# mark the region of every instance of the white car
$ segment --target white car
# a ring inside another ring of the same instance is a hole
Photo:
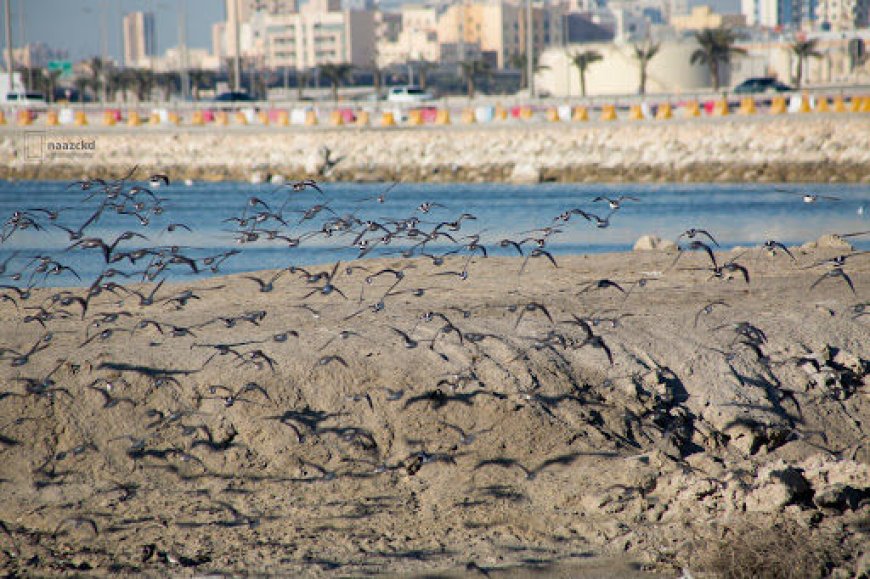
[[[390,88],[387,98],[387,102],[400,103],[419,103],[434,100],[434,96],[430,93],[417,86],[401,86]]]

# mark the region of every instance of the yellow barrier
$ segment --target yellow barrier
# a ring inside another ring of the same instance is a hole
[[[771,102],[770,113],[771,115],[784,114],[787,109],[786,102],[784,97],[774,97]]]
[[[817,101],[815,111],[824,113],[831,111],[828,100],[826,97],[820,97]]]
[[[522,106],[520,110],[520,118],[523,120],[530,120],[533,116],[533,109],[529,106]]]
[[[195,126],[201,126],[205,124],[203,112],[199,110],[195,110],[192,114],[191,119],[191,124]]]
[[[0,111],[0,125],[5,125],[6,123],[6,117],[4,112],[2,111]]]
[[[80,110],[75,112],[74,117],[74,124],[77,126],[84,126],[88,125],[87,114],[83,111]]]
[[[152,112],[149,118],[149,124],[152,125],[156,125],[160,124],[161,121],[159,113],[155,112]]]
[[[229,121],[228,115],[226,111],[218,111],[215,116],[215,122],[217,125],[224,126],[228,125]]]
[[[284,127],[289,126],[289,113],[285,110],[278,111],[276,125]]]
[[[343,116],[341,112],[337,110],[333,110],[330,114],[330,124],[333,126],[340,126],[344,125],[344,120]]]
[[[128,112],[128,117],[127,124],[130,126],[137,126],[141,125],[141,121],[139,113],[135,111]]]
[[[810,105],[810,99],[808,94],[802,95],[800,104],[798,110],[799,113],[809,113],[813,111]]]
[[[863,97],[862,99],[862,103],[861,112],[870,112],[870,97]]]
[[[853,96],[851,99],[849,110],[854,113],[855,112],[860,112],[862,105],[862,97],[857,96]]]
[[[176,126],[180,124],[180,116],[177,112],[173,111],[168,113],[167,118],[168,122]]]
[[[31,125],[33,120],[30,111],[26,110],[19,110],[17,117],[17,124],[20,126],[26,126]]]
[[[381,127],[392,127],[396,126],[395,115],[390,111],[386,111],[382,113],[381,122]]]
[[[257,116],[259,121],[261,125],[266,126],[268,126],[270,123],[268,112],[264,111],[260,111]]]
[[[242,125],[247,125],[248,123],[246,115],[241,111],[237,111],[235,115],[235,120],[237,124]]]
[[[746,96],[741,99],[741,103],[739,108],[737,112],[741,115],[749,115],[756,114],[757,110],[756,108],[755,101],[752,96]]]
[[[589,121],[589,116],[587,107],[583,106],[577,106],[573,108],[572,116],[572,120],[578,122]]]
[[[604,105],[602,108],[601,120],[608,121],[612,121],[617,119],[616,110],[614,105]]]
[[[701,115],[699,102],[696,100],[691,100],[686,103],[684,110],[684,115],[687,117],[698,117]]]
[[[436,114],[435,125],[447,125],[451,124],[450,114],[448,109],[439,109]]]
[[[730,113],[728,104],[727,100],[723,98],[716,102],[713,109],[713,116],[728,116]]]
[[[842,95],[839,95],[834,98],[833,107],[834,112],[841,113],[846,112],[847,110],[844,99]]]
[[[495,108],[494,116],[495,120],[503,121],[507,119],[508,115],[507,110],[502,106],[498,104]]]
[[[631,120],[641,120],[645,119],[641,105],[635,104],[630,107],[629,118]]]
[[[657,111],[656,115],[656,119],[663,120],[672,119],[673,115],[672,105],[669,103],[665,103],[660,105]]]
[[[423,124],[423,120],[422,111],[418,109],[414,109],[409,111],[408,118],[408,124],[412,126],[419,126]]]
[[[370,115],[368,111],[362,111],[359,112],[356,118],[356,126],[368,126],[370,122]]]
[[[546,112],[546,119],[550,122],[557,122],[560,120],[558,110],[553,107],[549,107]]]
[[[54,110],[51,110],[46,113],[46,126],[57,126],[59,123],[58,113]]]
[[[107,126],[114,126],[117,120],[114,112],[110,111],[105,111],[103,117],[103,124]]]
[[[305,117],[305,126],[314,126],[318,124],[317,113],[313,110],[307,110]]]

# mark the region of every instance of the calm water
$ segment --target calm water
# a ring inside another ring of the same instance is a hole
[[[521,239],[527,231],[552,225],[554,216],[576,207],[603,217],[610,212],[606,203],[592,203],[595,196],[624,194],[638,197],[639,202],[626,201],[603,230],[575,214],[546,245],[554,255],[628,250],[640,235],[649,233],[672,239],[689,227],[709,229],[723,247],[758,244],[769,238],[791,245],[814,239],[827,232],[846,233],[870,229],[870,187],[857,185],[794,186],[790,185],[576,185],[548,184],[539,186],[432,184],[400,184],[388,192],[382,205],[374,199],[388,184],[323,184],[326,198],[309,189],[301,193],[267,184],[228,183],[183,185],[175,184],[157,189],[164,213],[152,216],[147,226],[140,225],[135,217],[106,210],[96,223],[85,229],[84,237],[101,237],[109,242],[127,229],[148,237],[119,242],[118,251],[147,247],[179,245],[184,256],[200,258],[236,248],[242,252],[222,264],[221,274],[354,259],[360,252],[351,246],[355,234],[311,237],[294,249],[277,240],[237,244],[237,225],[224,220],[261,211],[263,206],[251,207],[248,201],[254,195],[275,210],[282,208],[287,227],[269,219],[262,227],[295,237],[320,228],[325,220],[337,215],[377,221],[419,216],[422,231],[430,231],[439,221],[453,221],[466,211],[478,219],[464,222],[461,231],[449,233],[455,237],[479,233],[482,243],[495,255],[513,252],[495,245],[501,238]],[[0,245],[0,264],[14,254],[0,283],[64,286],[89,283],[107,266],[99,250],[66,249],[71,243],[67,233],[54,226],[45,215],[35,212],[42,230],[17,230]],[[55,182],[0,182],[0,217],[5,223],[14,211],[35,208],[65,209],[55,223],[76,229],[91,216],[104,196],[83,200],[90,193]],[[81,282],[68,272],[47,276],[33,272],[32,256],[47,255],[78,272]],[[371,252],[372,256],[395,255],[410,247],[408,240],[396,240]],[[781,192],[776,189],[835,196],[841,200],[804,203],[800,195]],[[168,275],[177,279],[193,278],[189,268],[174,265]],[[328,205],[315,218],[302,221],[303,212],[316,204]],[[454,249],[448,240],[426,246],[431,254]],[[856,248],[870,249],[870,236],[851,239]],[[132,266],[126,261],[112,266],[123,271],[142,270],[144,263]],[[170,223],[186,223],[193,231],[165,231]],[[442,204],[425,214],[417,209],[424,201]],[[9,274],[24,270],[19,282],[10,281]],[[373,232],[368,237],[380,237],[382,232]]]

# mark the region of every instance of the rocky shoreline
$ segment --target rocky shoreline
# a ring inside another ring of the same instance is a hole
[[[821,182],[870,183],[870,116],[863,114],[804,115],[710,118],[666,121],[476,125],[388,128],[317,127],[139,128],[117,127],[67,128],[41,133],[46,140],[93,138],[94,151],[25,156],[22,132],[0,132],[0,179],[60,180],[120,174],[137,164],[145,171],[166,172],[181,180],[228,181],[266,180],[275,175],[290,179],[306,177],[337,181],[472,182]]]

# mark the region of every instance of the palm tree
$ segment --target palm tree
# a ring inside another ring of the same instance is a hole
[[[383,78],[383,73],[382,69],[378,66],[377,61],[373,59],[371,63],[372,75],[372,83],[375,96],[378,100],[380,97]]]
[[[338,102],[338,88],[343,82],[349,79],[353,66],[348,63],[328,63],[320,66],[320,71],[329,81],[331,85],[332,97],[334,102]]]
[[[90,76],[89,81],[89,85],[94,94],[95,100],[105,101],[105,83],[108,70],[107,64],[99,57],[92,57],[86,64]]]
[[[61,70],[53,70],[43,69],[43,73],[45,92],[48,102],[54,102],[55,98],[55,93],[57,89],[57,83],[59,78],[63,71]]]
[[[790,45],[791,52],[798,58],[798,65],[796,73],[795,82],[796,89],[800,90],[803,75],[804,63],[809,58],[820,58],[824,55],[816,48],[819,39],[802,40]]]
[[[520,53],[516,52],[510,55],[509,61],[510,67],[520,70],[520,89],[528,88],[528,70],[526,53]],[[537,54],[533,66],[533,72],[549,69],[550,66],[538,64]]]
[[[164,101],[168,101],[172,93],[180,89],[180,75],[175,72],[163,72],[155,75],[155,82],[162,90],[162,97]]]
[[[460,63],[461,71],[462,76],[466,84],[467,92],[469,99],[473,98],[475,94],[477,77],[482,75],[491,76],[491,68],[488,62],[481,59],[473,59],[475,60],[465,61]]]
[[[647,70],[648,65],[651,59],[655,57],[660,48],[660,44],[648,42],[644,45],[640,45],[636,44],[633,46],[634,50],[634,56],[638,62],[640,75],[639,82],[638,94],[644,95],[646,90]]]
[[[425,60],[417,61],[417,68],[416,70],[418,78],[418,84],[420,88],[425,90],[427,88],[428,74],[431,70],[437,69],[437,63]]]
[[[128,69],[130,72],[130,86],[135,94],[138,102],[149,100],[153,86],[155,82],[155,75],[150,69],[140,68],[135,69]]]
[[[78,102],[85,102],[85,94],[88,89],[91,88],[91,80],[85,76],[80,75],[75,77],[73,84],[75,88],[78,93]]]
[[[573,65],[578,69],[580,79],[581,93],[581,97],[586,97],[586,72],[590,64],[602,60],[603,58],[601,54],[594,50],[589,50],[580,53],[576,53],[571,57]]]
[[[199,101],[200,97],[200,90],[211,88],[214,84],[215,78],[214,72],[202,69],[191,69],[188,73],[192,89],[192,95],[195,101]]]
[[[304,89],[307,85],[310,77],[310,73],[306,70],[300,70],[302,69],[296,71],[296,84],[297,100],[302,101],[304,97]]]
[[[718,91],[720,83],[720,65],[728,65],[733,55],[746,54],[745,49],[734,46],[737,37],[730,29],[724,28],[710,29],[706,28],[695,34],[695,38],[700,47],[693,52],[690,58],[690,64],[708,65],[713,83],[713,90]]]

